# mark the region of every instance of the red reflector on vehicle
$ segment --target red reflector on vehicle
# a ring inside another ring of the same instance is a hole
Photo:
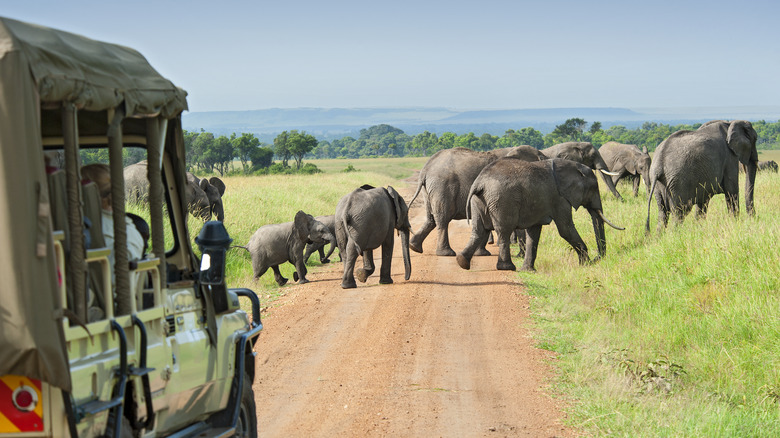
[[[26,412],[34,410],[37,404],[37,395],[36,391],[28,386],[20,386],[14,391],[13,396],[13,402],[16,408],[22,411]]]

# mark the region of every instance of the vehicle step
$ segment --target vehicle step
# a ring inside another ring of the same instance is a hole
[[[117,398],[110,400],[106,401],[98,400],[94,400],[83,404],[76,407],[77,411],[82,415],[94,415],[100,412],[105,411],[120,405],[122,402],[122,398]]]
[[[231,427],[212,428],[208,423],[201,422],[192,425],[173,434],[168,436],[168,438],[225,438],[232,437],[235,432],[235,428]]]
[[[156,369],[152,368],[146,368],[130,366],[128,368],[128,373],[130,376],[139,377],[146,375],[147,375]]]

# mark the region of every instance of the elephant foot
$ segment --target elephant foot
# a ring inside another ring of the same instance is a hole
[[[288,281],[288,279],[283,277],[276,279],[278,286],[284,286]]]
[[[516,266],[510,261],[502,261],[498,260],[497,265],[496,264],[497,270],[507,270],[516,271]]]
[[[293,274],[293,278],[295,282],[298,282],[299,278],[299,276],[297,272],[294,272]]]
[[[384,278],[380,277],[379,284],[393,284],[393,282],[392,278]]]
[[[419,253],[423,253],[423,251],[421,245],[414,243],[410,241],[409,244],[409,248],[413,251]]]
[[[295,280],[299,283],[297,284],[303,284],[311,282],[309,280],[305,278],[301,278],[298,282],[298,280]]]
[[[370,274],[370,272],[369,272],[364,269],[360,268],[360,269],[356,270],[355,275],[356,279],[362,283],[366,282],[367,279]]]
[[[344,289],[357,288],[357,285],[355,281],[353,280],[350,282],[343,282],[341,283],[341,287]]]
[[[322,264],[327,264],[331,261],[327,258],[325,258],[320,260]]]
[[[456,260],[458,264],[461,268],[465,270],[469,270],[470,268],[470,260],[461,254],[456,255]]]
[[[450,248],[445,248],[441,249],[437,249],[436,254],[438,256],[452,257],[456,255],[455,251]]]
[[[524,265],[521,267],[521,271],[528,272],[536,272],[535,268],[532,266],[528,266]]]
[[[491,256],[491,253],[485,248],[480,248],[476,250],[474,254],[476,256]]]

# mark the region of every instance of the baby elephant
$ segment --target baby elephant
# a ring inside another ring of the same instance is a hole
[[[304,262],[307,262],[311,255],[315,252],[319,253],[320,262],[324,264],[330,262],[329,256],[330,257],[337,245],[336,241],[332,240],[330,243],[330,247],[326,255],[324,249],[328,242],[314,243],[316,242],[307,243],[304,254]],[[335,237],[335,215],[328,215],[326,216],[318,216],[314,219],[324,224]],[[341,261],[341,256],[339,256],[339,257]]]
[[[293,222],[265,225],[261,227],[252,235],[247,246],[252,258],[252,265],[255,279],[261,277],[269,267],[273,269],[276,282],[280,286],[284,285],[288,280],[282,276],[278,267],[281,264],[288,261],[295,266],[294,280],[301,284],[308,282],[305,277],[307,272],[303,255],[304,246],[309,242],[318,242],[333,241],[334,237],[325,225],[315,220],[313,216],[298,210]]]
[[[470,261],[476,249],[486,241],[490,230],[495,230],[498,236],[499,251],[497,270],[516,270],[510,255],[510,236],[515,229],[526,229],[526,251],[522,269],[533,271],[542,226],[550,223],[554,220],[559,233],[577,252],[581,265],[589,261],[587,247],[575,228],[572,217],[572,208],[585,207],[591,216],[600,258],[606,254],[605,222],[616,229],[623,229],[612,224],[604,217],[597,180],[591,169],[579,163],[564,159],[556,159],[534,162],[527,162],[514,158],[502,158],[485,167],[472,185],[467,200],[467,210],[473,217],[471,238],[465,249],[456,258],[460,268],[470,269]]]
[[[408,218],[408,207],[404,200],[392,187],[384,188],[375,188],[365,185],[342,197],[336,208],[336,234],[340,252],[343,256],[344,267],[341,288],[356,288],[355,275],[359,281],[364,282],[374,271],[373,250],[381,247],[381,263],[379,284],[389,284],[393,282],[391,278],[391,265],[395,231],[400,234],[406,281],[410,278],[411,268],[409,249],[410,224]],[[362,254],[363,258],[363,268],[353,272],[357,257]]]

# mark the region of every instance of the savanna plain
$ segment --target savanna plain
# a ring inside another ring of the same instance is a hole
[[[547,351],[548,394],[564,406],[566,426],[576,434],[599,436],[780,436],[780,206],[780,174],[758,172],[755,191],[756,214],[751,218],[744,213],[744,176],[740,183],[740,215],[736,219],[727,213],[723,194],[713,198],[706,219],[696,220],[694,215],[660,233],[656,231],[657,209],[654,200],[650,207],[651,233],[644,233],[649,201],[643,188],[635,199],[627,182],[618,186],[626,201],[619,202],[600,184],[605,216],[626,231],[607,230],[607,257],[589,266],[579,266],[575,254],[551,226],[543,229],[535,273],[508,273],[517,281],[516,294],[528,297],[530,319],[516,322],[530,330],[535,348]],[[316,216],[332,214],[340,197],[363,184],[400,187],[427,161],[427,157],[348,160],[313,160],[323,173],[311,175],[225,176],[225,224],[236,244],[244,245],[261,225],[291,221],[298,209]],[[232,287],[249,287],[259,294],[269,315],[292,290],[305,295],[307,285],[277,287],[270,272],[255,282],[248,252],[234,248],[228,252],[227,280]],[[583,209],[574,213],[576,226],[594,257],[596,245],[589,216]],[[322,268],[315,254],[308,261],[309,272],[341,265],[335,252],[331,264]],[[780,160],[780,152],[760,151],[759,160]],[[281,265],[283,275],[292,279],[292,264]],[[191,219],[190,232],[194,237],[202,225]],[[433,248],[436,231],[427,238],[425,249]],[[263,384],[254,387],[259,400],[263,400]],[[401,269],[399,263],[393,265],[393,273]]]

